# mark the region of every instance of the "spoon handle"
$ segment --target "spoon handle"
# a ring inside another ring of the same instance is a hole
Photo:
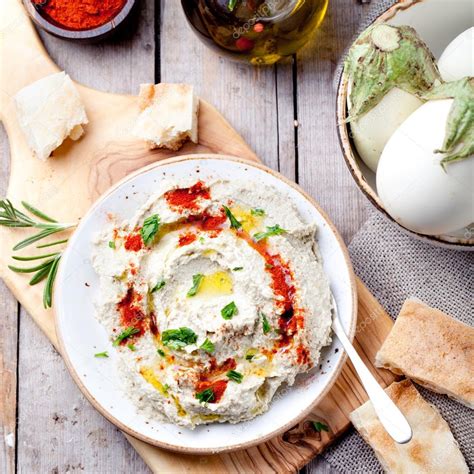
[[[398,443],[403,444],[409,442],[412,437],[412,430],[408,422],[403,414],[379,384],[364,363],[354,348],[346,335],[337,315],[333,319],[332,327],[335,333],[342,344],[354,367],[371,401],[377,415],[381,423],[390,436]]]

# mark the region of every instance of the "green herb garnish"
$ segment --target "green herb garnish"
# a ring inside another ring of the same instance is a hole
[[[319,432],[324,431],[328,432],[329,430],[328,426],[318,421],[311,421],[312,426],[316,432]]]
[[[201,344],[200,348],[206,352],[210,354],[212,354],[215,350],[215,346],[207,337],[204,342]]]
[[[230,224],[231,228],[238,229],[242,228],[242,224],[237,220],[228,207],[224,206],[223,206],[226,215],[230,222]]]
[[[189,291],[188,290],[187,295],[188,297],[192,297],[196,295],[198,291],[202,281],[204,275],[200,274],[196,274],[194,275],[193,276],[193,284]]]
[[[253,235],[254,239],[257,241],[267,238],[271,236],[280,235],[286,233],[287,231],[279,226],[277,223],[276,225],[268,227],[267,225],[266,229],[268,229],[264,232],[260,232]]]
[[[102,352],[94,354],[94,357],[99,358],[108,358],[109,356],[107,351],[103,351],[105,352]]]
[[[23,207],[36,217],[40,218],[43,222],[35,220],[13,206],[9,200],[0,200],[0,225],[15,228],[34,228],[41,229],[40,232],[21,241],[13,247],[13,250],[19,250],[28,246],[35,242],[53,234],[76,226],[78,224],[66,223],[59,223],[50,217],[35,208],[22,200]]]
[[[165,330],[162,334],[162,341],[164,345],[173,349],[179,350],[188,345],[196,342],[197,336],[193,330],[186,327],[182,327],[178,329],[173,329]]]
[[[236,302],[232,302],[228,304],[221,310],[221,314],[223,318],[223,319],[228,320],[232,319],[232,317],[238,313],[238,309],[235,303]]]
[[[264,216],[265,214],[265,213],[264,209],[258,208],[253,208],[255,209],[251,209],[251,215],[256,216]]]
[[[243,270],[244,267],[236,267],[232,268],[232,271],[238,271]]]
[[[109,241],[108,244],[109,248],[114,249],[116,248],[115,241]]]
[[[155,236],[159,229],[160,224],[160,220],[159,215],[155,214],[145,219],[142,227],[140,231],[142,238],[143,242],[147,245],[152,243]]]
[[[161,289],[165,286],[166,282],[164,280],[160,280],[151,290],[151,293],[153,293]]]
[[[271,325],[270,325],[266,316],[263,312],[260,312],[260,315],[262,319],[262,323],[263,333],[266,334],[271,330]]]
[[[214,392],[211,387],[195,394],[195,396],[201,403],[205,403],[212,402],[215,400],[215,396]]]
[[[247,361],[251,361],[254,357],[256,354],[256,350],[254,349],[249,349],[246,354],[245,357],[245,358]]]
[[[231,370],[226,373],[226,374],[229,379],[235,382],[240,384],[242,382],[243,376],[242,374],[234,370]]]
[[[228,3],[227,7],[230,12],[232,12],[234,10],[237,3],[237,0],[229,0]]]
[[[39,220],[34,219],[13,206],[9,200],[0,200],[0,226],[12,228],[33,228],[40,229],[39,232],[18,242],[13,248],[14,251],[22,249],[38,241],[51,235],[68,229],[76,226],[78,224],[66,223],[60,223],[55,220],[24,201],[22,201],[23,207]],[[8,267],[13,271],[19,273],[35,273],[29,283],[30,285],[34,285],[46,279],[46,283],[43,292],[43,306],[47,308],[51,307],[54,282],[62,253],[59,252],[40,256],[26,257],[12,257],[20,261],[29,261],[34,260],[47,259],[39,265],[27,268],[21,268],[13,266]],[[67,239],[57,241],[37,246],[37,248],[44,248],[65,243]]]
[[[140,330],[136,328],[132,327],[128,327],[120,333],[116,338],[113,343],[113,346],[117,346],[123,341],[140,332]]]
[[[166,356],[165,352],[161,349],[157,349],[157,353],[162,357],[165,357]]]
[[[136,348],[134,344],[130,343],[126,345],[128,346],[127,347],[132,351],[136,351]]]

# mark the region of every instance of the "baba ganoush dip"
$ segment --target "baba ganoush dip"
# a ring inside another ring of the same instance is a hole
[[[316,225],[304,221],[288,196],[264,184],[217,180],[209,182],[169,183],[129,220],[104,231],[94,244],[93,265],[100,278],[97,318],[106,328],[118,353],[118,368],[125,391],[145,416],[192,428],[200,424],[214,422],[238,422],[251,419],[267,410],[276,390],[284,383],[292,385],[297,375],[308,371],[318,363],[321,348],[330,343],[331,309],[330,291],[315,239]]]

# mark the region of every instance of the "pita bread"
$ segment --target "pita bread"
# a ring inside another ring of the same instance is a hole
[[[78,91],[69,76],[64,72],[60,72],[41,79],[21,89],[14,97],[19,122],[29,146],[36,156],[45,161],[56,148],[60,146],[67,137],[77,141],[84,133],[82,125],[89,123]]]
[[[376,356],[375,362],[376,366],[386,368],[397,374],[403,374],[430,390],[447,395],[474,409],[474,328],[464,324],[452,318],[440,311],[432,308],[417,300],[407,300],[403,306],[394,326]]]
[[[409,443],[399,444],[394,441],[383,428],[376,415],[370,400],[351,413],[349,417],[356,428],[364,439],[372,448],[385,471],[391,473],[427,473],[431,474],[440,473],[469,473],[468,467],[451,432],[449,427],[436,408],[425,401],[409,380],[394,382],[385,390],[406,417],[413,431],[413,438]]]
[[[192,86],[184,84],[141,84],[139,98],[139,108],[141,112],[138,117],[134,129],[134,135],[146,141],[150,149],[157,148],[165,148],[177,151],[188,138],[194,143],[198,143],[198,98],[194,95]]]

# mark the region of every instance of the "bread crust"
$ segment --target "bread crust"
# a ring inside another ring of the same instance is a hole
[[[403,474],[415,472],[419,474],[426,473],[469,473],[468,467],[446,421],[442,417],[436,408],[426,402],[409,380],[405,380],[392,383],[386,390],[391,399],[395,402],[406,417],[413,431],[413,437],[411,441],[405,444],[398,444],[390,437],[381,424],[370,400],[349,415],[351,421],[364,439],[371,447],[386,472]]]
[[[439,310],[430,307],[418,300],[410,299],[405,302],[392,330],[376,355],[375,362],[376,366],[388,369],[397,374],[402,374],[412,379],[421,385],[433,391],[447,395],[470,408],[474,408],[474,328],[455,320]]]

